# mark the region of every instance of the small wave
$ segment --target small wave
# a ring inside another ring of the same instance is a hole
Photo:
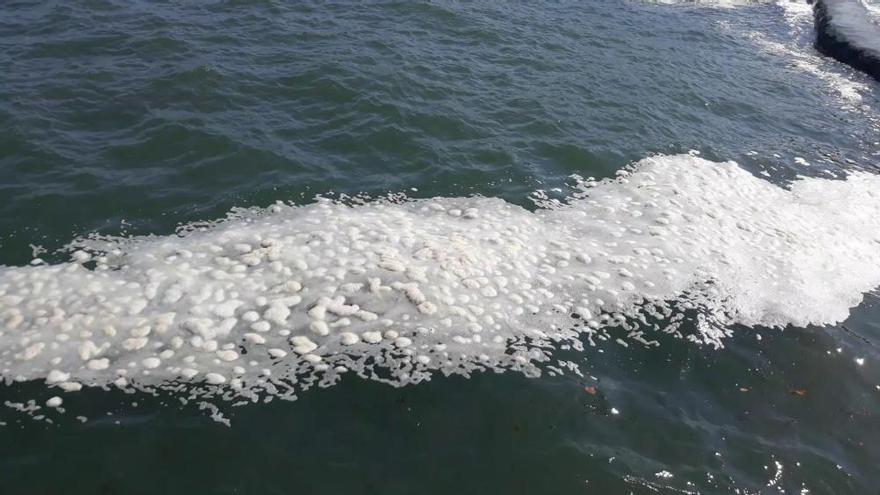
[[[868,74],[876,79],[880,79],[880,44],[876,41],[880,33],[880,26],[873,22],[871,13],[861,0],[817,0],[815,5],[816,49],[825,55],[836,59]]]

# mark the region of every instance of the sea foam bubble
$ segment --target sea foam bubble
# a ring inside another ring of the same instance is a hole
[[[183,391],[191,397],[292,398],[311,385],[331,385],[347,372],[396,385],[419,382],[436,374],[466,374],[480,370],[517,370],[534,375],[559,346],[578,350],[603,340],[650,344],[663,332],[720,347],[734,324],[772,326],[827,324],[843,320],[864,294],[880,284],[880,176],[855,170],[844,180],[801,178],[782,188],[753,175],[731,162],[715,163],[690,155],[648,157],[607,180],[578,179],[572,194],[560,200],[537,194],[538,208],[531,210],[497,199],[482,197],[417,199],[319,200],[303,206],[277,204],[265,209],[235,210],[226,220],[185,226],[176,235],[113,239],[91,237],[71,244],[71,262],[0,268],[0,374],[6,382],[38,380],[69,393],[90,386]],[[697,325],[679,325],[688,312]]]

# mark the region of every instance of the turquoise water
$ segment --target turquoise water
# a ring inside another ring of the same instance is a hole
[[[189,4],[101,1],[39,3],[5,2],[0,12],[0,266],[26,266],[35,255],[56,264],[71,256],[62,246],[89,233],[173,238],[178,225],[221,218],[233,207],[267,206],[278,200],[310,205],[315,195],[405,193],[410,198],[493,196],[534,210],[529,194],[570,184],[570,174],[608,178],[627,165],[655,154],[678,155],[693,150],[711,161],[733,160],[760,179],[783,185],[797,177],[841,177],[846,169],[875,171],[877,83],[813,52],[808,11],[769,2],[727,6],[601,0],[544,4],[409,2],[298,4],[268,1]],[[880,372],[877,367],[880,315],[870,293],[842,325],[777,330],[734,325],[721,350],[662,334],[659,347],[608,344],[560,352],[583,372],[526,377],[519,373],[472,373],[469,378],[438,373],[425,383],[398,388],[351,376],[331,388],[302,391],[297,400],[233,406],[219,401],[229,428],[171,390],[124,392],[112,386],[62,394],[66,412],[0,410],[0,476],[6,493],[774,493],[874,493],[880,483]],[[43,403],[57,393],[35,379],[12,384],[13,373],[3,370],[2,401]],[[0,349],[5,359],[19,349]]]

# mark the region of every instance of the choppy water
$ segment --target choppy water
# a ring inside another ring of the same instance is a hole
[[[222,2],[180,6],[142,2],[8,2],[0,6],[0,251],[1,388],[0,475],[6,493],[719,493],[873,493],[880,482],[880,401],[877,218],[877,83],[813,52],[810,7],[803,3],[602,1],[525,5],[392,2],[291,5],[274,2]],[[234,207],[268,207],[279,199],[290,204],[238,212],[225,223],[187,223],[219,219]],[[376,199],[316,200],[360,193]],[[55,395],[63,399],[62,411],[44,404]]]

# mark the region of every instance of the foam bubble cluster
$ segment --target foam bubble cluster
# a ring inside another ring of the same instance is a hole
[[[580,179],[573,193],[562,201],[539,195],[539,207],[533,211],[496,199],[485,197],[348,201],[322,200],[303,206],[277,204],[269,208],[236,211],[223,221],[187,226],[173,236],[120,239],[83,239],[74,243],[70,262],[51,265],[38,260],[25,267],[0,267],[0,373],[6,381],[39,380],[68,392],[87,386],[172,389],[198,397],[290,398],[312,384],[331,385],[347,372],[397,385],[425,380],[436,373],[465,374],[484,369],[513,369],[533,374],[558,346],[575,349],[608,338],[648,343],[660,332],[679,334],[684,312],[696,313],[699,325],[683,337],[719,346],[733,323],[771,326],[825,324],[844,319],[865,293],[880,283],[880,176],[851,172],[846,180],[803,178],[783,188],[755,177],[732,162],[713,163],[691,155],[651,157],[607,180]]]

